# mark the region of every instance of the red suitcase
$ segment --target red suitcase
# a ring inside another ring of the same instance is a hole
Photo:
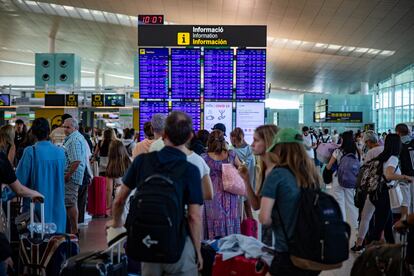
[[[87,209],[88,213],[89,213],[94,216],[105,216],[106,214],[106,178],[104,177],[97,176],[93,178],[92,183],[88,190],[88,200]]]
[[[249,259],[242,256],[238,256],[228,260],[223,261],[221,254],[216,254],[215,259],[213,266],[212,276],[225,276],[230,275],[235,276],[233,275],[242,276],[255,276],[253,275],[265,276],[270,268],[262,260],[256,259]]]
[[[247,218],[243,220],[241,224],[241,234],[245,235],[246,236],[254,237],[254,238],[258,239],[258,223],[255,219],[251,218]]]

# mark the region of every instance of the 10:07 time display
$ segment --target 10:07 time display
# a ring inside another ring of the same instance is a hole
[[[160,25],[164,24],[164,16],[162,15],[138,15],[138,24],[141,25]]]

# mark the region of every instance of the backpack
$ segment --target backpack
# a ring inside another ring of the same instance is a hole
[[[133,148],[132,150],[131,146],[134,142],[135,141],[132,142],[126,146],[126,149],[129,156],[133,156],[132,155]]]
[[[136,261],[162,263],[174,263],[178,261],[181,256],[185,243],[187,233],[186,226],[186,221],[184,215],[184,207],[181,199],[184,192],[181,185],[175,182],[186,172],[187,165],[187,161],[183,160],[162,166],[159,162],[157,152],[153,152],[144,156],[142,172],[149,176],[138,182],[137,190],[130,202],[129,214],[126,221],[127,235],[128,233],[126,252],[129,257]]]
[[[401,166],[401,173],[405,175],[414,176],[414,140],[412,140],[407,144],[403,143],[402,146],[401,152],[399,157]]]
[[[328,141],[332,138],[328,135],[325,141],[323,138],[323,136],[321,136],[321,139],[322,143],[328,143]]]
[[[285,238],[286,238],[291,261],[297,267],[302,269],[318,271],[336,269],[342,266],[342,262],[346,261],[349,256],[349,242],[351,230],[349,225],[343,219],[341,210],[336,200],[331,196],[318,189],[301,188],[301,192],[298,205],[298,214],[292,238],[289,240],[277,203],[275,204]]]
[[[339,185],[343,187],[344,188],[355,188],[358,174],[360,169],[360,162],[358,158],[355,154],[351,153],[350,153],[343,155],[340,160],[337,173]]]

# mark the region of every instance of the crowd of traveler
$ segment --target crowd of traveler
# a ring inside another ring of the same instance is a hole
[[[280,129],[274,125],[262,125],[255,129],[251,146],[246,142],[243,130],[237,127],[228,133],[224,124],[217,124],[210,130],[194,131],[191,118],[186,113],[175,111],[169,115],[155,114],[150,121],[144,124],[144,139],[140,140],[134,129],[99,129],[83,126],[69,114],[62,115],[62,124],[51,131],[48,120],[44,118],[34,119],[29,130],[22,120],[17,120],[14,127],[7,125],[0,127],[0,183],[18,197],[24,197],[23,209],[28,209],[29,198],[43,198],[45,205],[45,222],[57,224],[57,232],[79,234],[78,224],[83,222],[89,186],[93,177],[102,176],[106,178],[106,215],[112,218],[107,222],[108,236],[123,230],[128,202],[140,197],[149,178],[156,173],[171,177],[178,195],[185,228],[181,245],[178,240],[177,249],[180,254],[174,263],[148,259],[149,254],[142,263],[142,275],[195,275],[204,266],[201,251],[201,241],[242,233],[241,224],[244,218],[258,218],[262,225],[260,238],[263,243],[274,248],[275,256],[269,270],[271,275],[318,275],[319,271],[305,270],[294,265],[290,259],[288,241],[294,234],[301,189],[325,189],[331,193],[338,203],[343,217],[358,234],[351,251],[362,252],[368,243],[384,239],[389,243],[394,243],[393,224],[399,229],[414,225],[413,194],[414,170],[412,160],[414,143],[407,125],[398,123],[394,133],[377,134],[372,130],[360,132],[346,131],[340,134],[335,129],[332,133],[327,129],[317,131],[304,125],[301,132],[290,128]],[[355,171],[344,166],[358,163],[356,174],[375,163],[381,189],[374,194],[365,193],[362,206],[355,207],[355,191],[358,187],[357,176],[353,185],[345,185],[341,171]],[[242,180],[246,193],[242,195],[229,192],[224,184],[223,168],[229,164],[237,170]],[[318,160],[318,150],[322,144],[333,145],[329,161],[324,163]],[[393,189],[400,189],[402,196],[401,202],[393,202],[389,192]],[[11,265],[10,256],[1,256],[2,265]],[[329,179],[321,178],[322,172],[332,175]],[[128,227],[128,235],[132,235],[135,227]],[[140,215],[129,210],[131,217]],[[273,215],[280,211],[279,219]]]

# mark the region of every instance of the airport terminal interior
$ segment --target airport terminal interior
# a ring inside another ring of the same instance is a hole
[[[326,276],[361,275],[414,275],[414,0],[35,0],[0,0],[0,275],[214,275],[322,275]]]

